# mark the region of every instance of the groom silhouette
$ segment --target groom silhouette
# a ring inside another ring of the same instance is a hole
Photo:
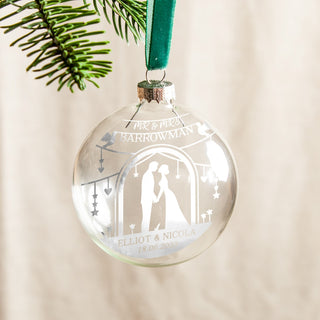
[[[149,230],[150,222],[152,207],[153,203],[157,202],[157,198],[154,192],[154,179],[153,172],[157,171],[158,166],[158,162],[154,161],[152,161],[149,165],[147,170],[144,174],[142,178],[141,187],[141,197],[142,215],[141,232],[148,232]]]

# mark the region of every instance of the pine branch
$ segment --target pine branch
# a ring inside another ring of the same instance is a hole
[[[93,83],[96,87],[100,86],[92,79],[104,77],[112,70],[110,61],[98,60],[94,56],[108,54],[110,49],[100,49],[110,42],[102,41],[96,42],[89,40],[94,36],[104,33],[104,31],[97,31],[87,32],[84,27],[98,24],[100,19],[95,19],[87,21],[83,21],[97,13],[93,10],[89,10],[87,4],[79,7],[73,7],[67,4],[74,0],[33,0],[29,1],[21,0],[0,0],[0,9],[4,7],[13,7],[14,11],[4,17],[0,18],[0,22],[25,12],[25,16],[19,21],[13,24],[0,27],[5,29],[5,33],[20,29],[24,30],[25,34],[11,44],[13,46],[19,43],[19,47],[24,51],[28,51],[27,57],[35,56],[34,60],[26,69],[42,73],[36,79],[49,77],[48,85],[58,80],[58,91],[65,85],[72,91],[76,84],[80,90],[86,89],[86,81]]]
[[[99,7],[102,7],[103,12],[108,22],[113,24],[115,31],[121,38],[125,38],[127,42],[129,41],[128,36],[130,30],[136,43],[142,36],[145,32],[146,26],[146,1],[128,0],[92,0],[96,11],[100,14]],[[111,8],[111,20],[107,11],[107,7]]]

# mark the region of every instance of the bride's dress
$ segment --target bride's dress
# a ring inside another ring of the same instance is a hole
[[[162,189],[165,196],[166,216],[166,222],[165,226],[166,230],[168,228],[172,229],[173,228],[177,228],[181,229],[181,228],[189,226],[189,225],[184,215],[181,210],[175,195],[169,188],[168,186],[168,182],[167,178],[163,177],[162,178],[159,183],[160,188]]]

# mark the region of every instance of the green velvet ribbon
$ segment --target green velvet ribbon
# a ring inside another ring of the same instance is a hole
[[[171,43],[173,22],[176,0],[147,0],[147,5],[146,37],[145,50],[146,66],[148,70],[165,69],[168,63]]]

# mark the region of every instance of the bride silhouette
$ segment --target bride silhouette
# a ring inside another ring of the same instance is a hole
[[[173,191],[169,189],[168,182],[166,175],[170,174],[169,173],[169,169],[167,164],[162,164],[157,172],[161,173],[161,178],[159,182],[160,190],[156,201],[158,202],[163,193],[165,197],[165,207],[166,213],[165,228],[181,228],[189,226],[189,225],[184,215],[181,210],[175,195]]]

